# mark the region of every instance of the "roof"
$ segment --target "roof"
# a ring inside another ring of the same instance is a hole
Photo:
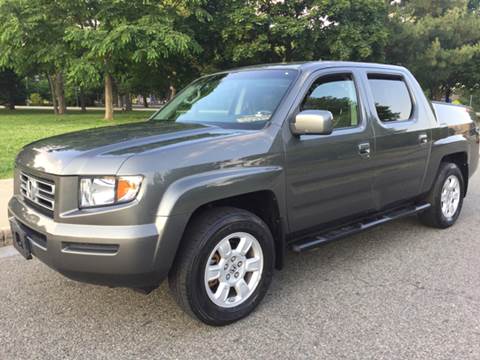
[[[318,70],[319,69],[333,67],[354,67],[377,68],[381,68],[387,70],[389,69],[404,70],[405,68],[401,66],[385,64],[375,63],[358,62],[340,61],[311,61],[307,62],[279,63],[266,64],[262,64],[243,67],[232,69],[226,72],[237,71],[251,70],[272,69],[284,70],[289,69],[296,69],[308,71]]]

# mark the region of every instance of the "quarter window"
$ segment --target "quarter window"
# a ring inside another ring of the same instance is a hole
[[[411,117],[413,107],[409,91],[406,84],[402,78],[388,77],[373,75],[369,75],[368,80],[373,96],[378,117],[383,122],[389,122],[407,120]]]
[[[355,85],[351,74],[344,75],[335,75],[320,78],[314,82],[302,104],[301,110],[325,110],[330,111],[333,115],[333,120],[334,128],[342,128],[355,127],[359,124],[358,111],[358,104]]]

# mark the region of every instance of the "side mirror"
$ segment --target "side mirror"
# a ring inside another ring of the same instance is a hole
[[[294,120],[290,125],[292,133],[296,135],[312,134],[317,135],[327,135],[332,133],[333,129],[333,116],[330,111],[320,110],[306,110],[297,114]]]

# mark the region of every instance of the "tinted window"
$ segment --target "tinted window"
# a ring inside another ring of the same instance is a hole
[[[333,114],[334,128],[344,128],[357,126],[359,122],[358,117],[358,103],[356,93],[355,85],[351,75],[337,75],[333,76],[323,77],[314,82],[302,105],[302,110],[328,110]]]
[[[407,87],[404,81],[399,78],[384,78],[373,76],[369,76],[369,83],[372,91],[376,109],[379,119],[384,122],[407,120],[410,118],[413,108],[410,95]]]

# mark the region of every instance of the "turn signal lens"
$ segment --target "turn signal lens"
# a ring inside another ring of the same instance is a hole
[[[116,195],[117,202],[127,202],[133,200],[137,196],[142,180],[142,176],[122,176],[118,178],[117,186]]]

